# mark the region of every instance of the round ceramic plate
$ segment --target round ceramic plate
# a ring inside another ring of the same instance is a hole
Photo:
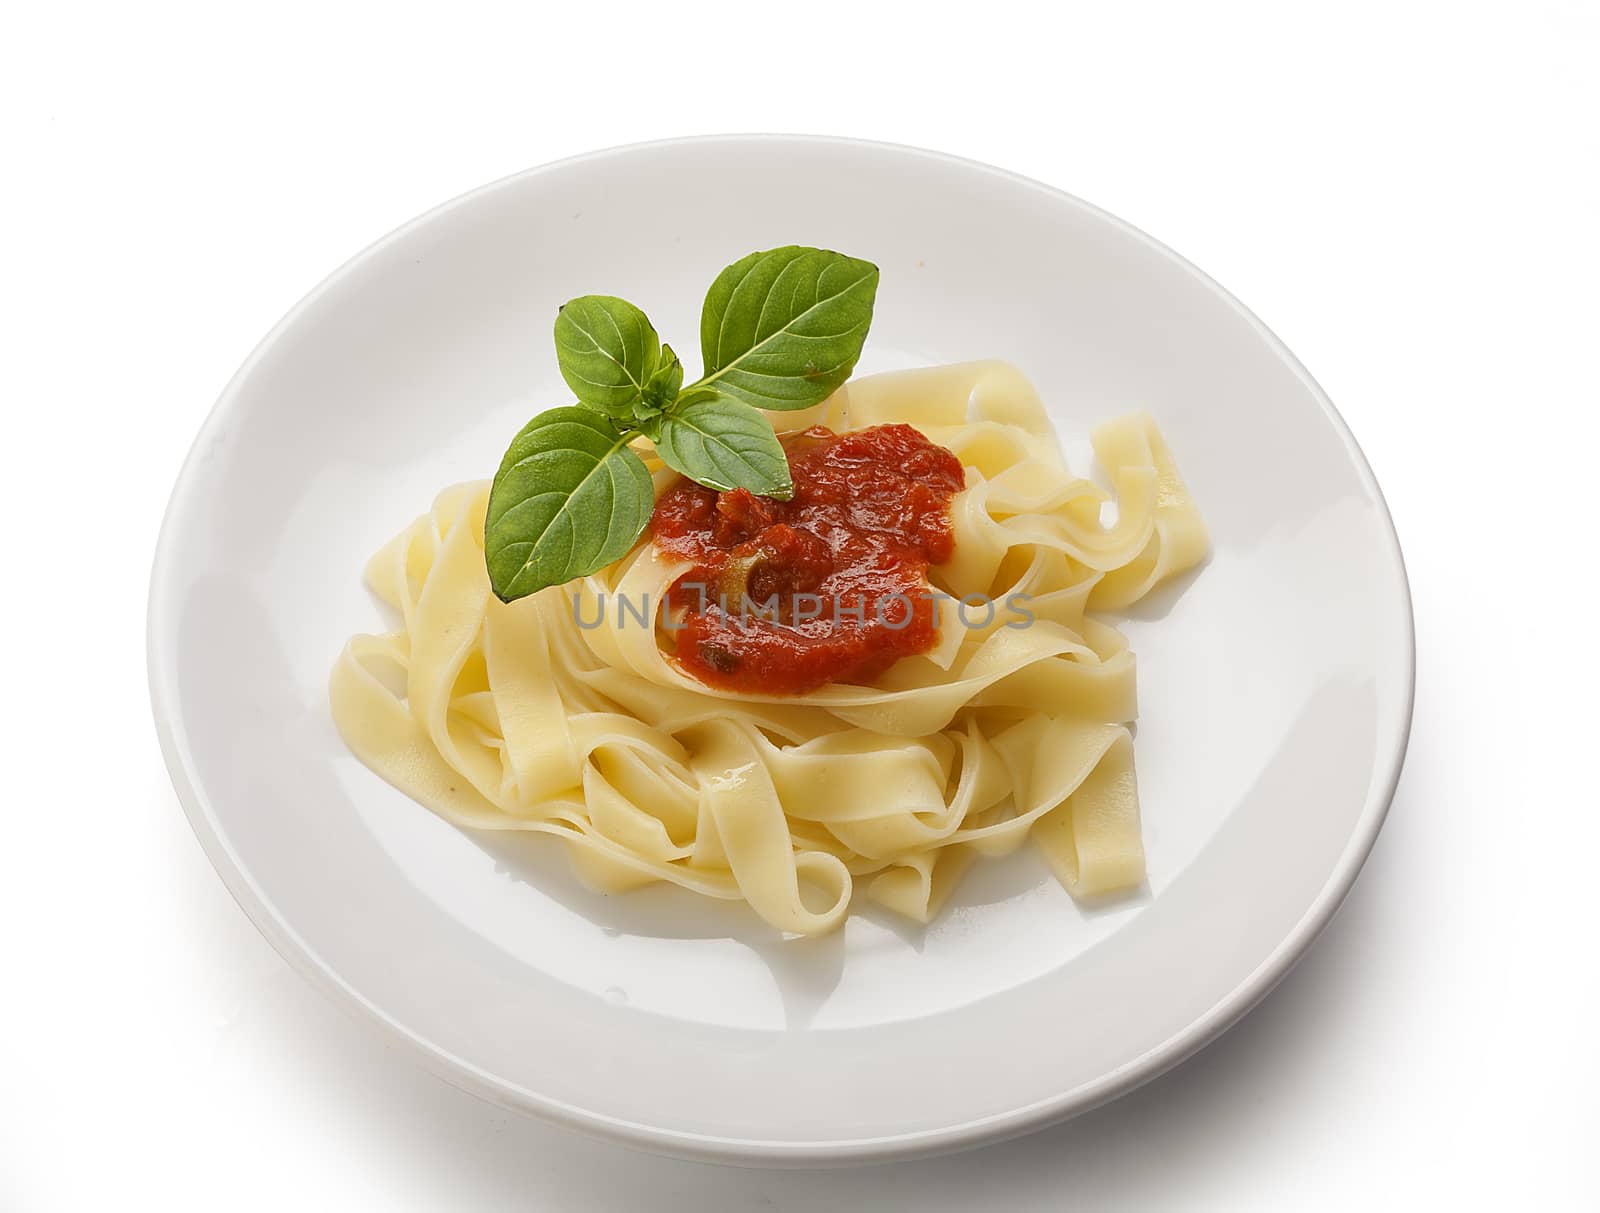
[[[912,1155],[997,1139],[1079,1112],[1156,1075],[1225,1029],[1283,975],[1337,908],[1378,832],[1401,766],[1413,692],[1411,617],[1401,554],[1378,488],[1354,441],[1320,389],[1264,326],[1205,275],[1138,231],[1069,195],[1001,171],[923,151],[824,138],[724,137],[625,147],[526,172],[449,202],[373,245],[312,291],[261,344],[217,403],[178,479],[155,561],[149,619],[150,678],[161,740],[178,793],[209,856],[250,917],[293,964],[453,1082],[512,1108],[655,1150],[735,1161],[796,1163]],[[979,865],[931,927],[913,929],[866,910],[820,941],[778,937],[744,908],[659,887],[612,898],[585,890],[548,838],[459,832],[383,782],[348,755],[332,725],[324,688],[345,637],[384,622],[360,580],[364,560],[448,484],[491,474],[509,438],[535,411],[566,402],[549,329],[556,305],[581,293],[615,293],[643,305],[665,338],[692,350],[703,291],[720,268],[749,251],[793,242],[840,248],[882,267],[873,331],[857,373],[988,357],[1016,363],[1037,385],[1072,456],[1092,423],[1137,406],[1158,418],[1216,541],[1211,563],[1140,609],[1126,627],[1140,662],[1137,758],[1150,864],[1142,894],[1096,910],[1078,907],[1031,853]]]

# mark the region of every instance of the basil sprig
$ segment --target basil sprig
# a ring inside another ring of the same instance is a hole
[[[782,500],[794,495],[787,459],[764,410],[796,410],[820,403],[848,378],[859,357],[869,328],[879,275],[876,265],[827,250],[790,246],[749,255],[721,272],[706,295],[700,327],[705,375],[686,387],[681,361],[638,307],[617,297],[592,295],[568,301],[558,312],[553,332],[560,371],[578,403],[535,416],[512,441],[492,484],[485,529],[486,561],[495,595],[507,602],[598,570],[626,553],[648,524],[654,505],[652,478],[631,443],[648,437],[666,465],[697,482],[724,492],[739,488]]]

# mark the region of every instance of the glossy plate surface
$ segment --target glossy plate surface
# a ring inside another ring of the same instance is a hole
[[[533,170],[456,199],[382,240],[336,272],[291,312],[232,381],[199,436],[174,492],[153,572],[148,645],[156,719],[176,787],[201,841],[243,908],[290,961],[458,1084],[507,1105],[650,1149],[736,1161],[800,1163],[911,1155],[1001,1138],[1081,1110],[1154,1076],[1224,1029],[1280,978],[1340,903],[1380,827],[1402,762],[1413,693],[1411,618],[1403,565],[1387,511],[1359,450],[1320,389],[1270,332],[1214,283],[1158,243],[1075,198],[997,170],[918,150],[814,138],[728,137],[627,147]],[[549,335],[555,305],[580,293],[615,293],[641,304],[695,371],[699,304],[715,272],[747,251],[797,241],[876,260],[884,275],[862,372],[993,356],[1031,375],[1080,465],[1090,424],[1134,406],[1158,418],[1217,541],[1212,563],[1127,622],[1140,665],[1137,756],[1151,874],[1145,896],[1083,912],[1030,853],[976,866],[945,915],[924,932],[867,911],[824,941],[783,941],[745,911],[662,888],[614,898],[586,892],[548,839],[459,833],[373,776],[344,751],[325,706],[328,668],[348,634],[383,625],[359,578],[365,558],[452,482],[489,475],[513,432],[537,410],[566,402]]]

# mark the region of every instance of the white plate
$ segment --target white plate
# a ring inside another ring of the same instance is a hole
[[[628,147],[536,169],[449,202],[362,252],[304,299],[250,357],[205,423],[174,492],[155,563],[149,619],[150,680],[162,743],[179,795],[211,859],[250,917],[295,966],[461,1086],[512,1107],[654,1150],[737,1161],[800,1162],[905,1156],[998,1139],[1080,1111],[1154,1076],[1221,1032],[1279,979],[1337,908],[1379,830],[1402,762],[1414,683],[1411,616],[1401,555],[1380,493],[1354,441],[1317,385],[1263,326],[1212,281],[1148,237],[1073,197],[991,168],[910,149],[820,138],[726,137]],[[839,248],[879,263],[883,281],[862,372],[977,358],[1007,358],[1033,377],[1068,442],[1114,412],[1141,405],[1158,417],[1217,542],[1210,565],[1140,612],[1127,628],[1140,660],[1137,756],[1149,851],[1149,894],[1093,913],[1079,909],[1032,855],[978,866],[946,913],[924,932],[864,912],[824,941],[782,941],[744,910],[664,889],[606,898],[579,886],[548,839],[460,833],[370,774],[340,744],[326,706],[326,674],[345,637],[381,622],[358,577],[365,558],[447,484],[491,473],[509,437],[533,411],[566,401],[549,338],[555,305],[582,292],[614,292],[644,305],[666,339],[692,352],[703,290],[721,267],[750,250],[793,242]]]

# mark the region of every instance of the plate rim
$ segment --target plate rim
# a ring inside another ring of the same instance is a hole
[[[619,144],[530,167],[465,191],[401,224],[342,262],[299,299],[255,346],[209,409],[180,467],[164,512],[151,569],[146,621],[147,678],[158,740],[174,790],[202,849],[240,908],[289,966],[359,1022],[381,1030],[440,1078],[491,1103],[623,1145],[694,1160],[760,1166],[821,1166],[906,1159],[990,1144],[1046,1127],[1109,1102],[1168,1071],[1220,1036],[1261,1001],[1293,968],[1344,903],[1384,825],[1403,769],[1414,714],[1416,657],[1415,620],[1407,567],[1388,503],[1361,447],[1331,399],[1281,339],[1222,285],[1174,250],[1118,216],[1057,187],[988,163],[927,148],[841,136],[794,133],[722,133]],[[609,1116],[509,1084],[407,1028],[352,987],[282,918],[225,838],[191,766],[190,755],[176,725],[176,690],[169,685],[173,659],[165,644],[172,540],[198,460],[237,402],[240,387],[287,330],[346,274],[420,226],[513,183],[601,160],[686,146],[781,141],[923,157],[1039,192],[1113,225],[1185,271],[1245,320],[1304,385],[1346,446],[1346,454],[1381,516],[1383,545],[1396,576],[1403,648],[1403,707],[1392,735],[1375,738],[1374,778],[1354,829],[1328,878],[1294,927],[1253,971],[1209,1011],[1125,1066],[1044,1100],[957,1124],[897,1134],[818,1143],[749,1139],[690,1132]]]

